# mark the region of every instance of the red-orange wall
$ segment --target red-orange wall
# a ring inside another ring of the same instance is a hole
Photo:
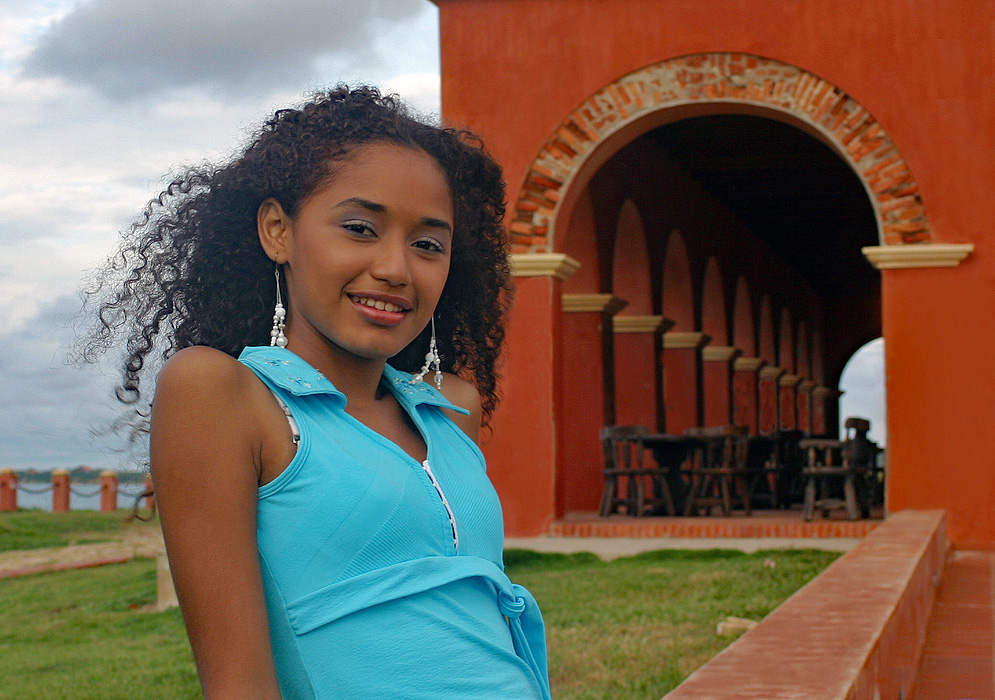
[[[991,358],[995,333],[995,242],[990,205],[995,179],[995,2],[936,0],[724,0],[720,2],[661,0],[439,0],[442,44],[442,102],[445,119],[475,128],[504,167],[512,200],[531,160],[557,124],[588,95],[630,71],[666,59],[693,53],[716,51],[755,53],[798,66],[836,84],[869,110],[891,137],[918,180],[935,242],[971,242],[976,250],[968,261],[953,270],[905,270],[883,274],[884,324],[887,347],[890,468],[889,508],[945,508],[949,513],[950,538],[960,546],[995,546],[995,467],[991,443],[995,421],[995,372]],[[504,454],[491,454],[493,471],[504,470]],[[501,415],[502,430],[517,424],[513,416]],[[514,489],[502,492],[505,499],[527,497]]]

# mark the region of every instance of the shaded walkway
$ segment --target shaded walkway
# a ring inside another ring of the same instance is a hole
[[[909,700],[957,700],[961,699],[988,700],[995,698],[995,592],[995,552],[977,552],[951,551],[948,555],[930,620],[917,679]]]

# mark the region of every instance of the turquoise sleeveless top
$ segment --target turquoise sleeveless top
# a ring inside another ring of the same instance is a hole
[[[511,583],[503,569],[503,524],[498,497],[485,473],[484,459],[476,445],[441,410],[459,410],[427,383],[409,384],[410,375],[386,365],[383,380],[428,444],[427,459],[422,464],[345,412],[346,398],[324,376],[286,348],[250,346],[239,357],[285,404],[300,431],[296,456],[277,478],[259,488],[257,537],[276,668],[284,700],[363,699],[550,700],[544,627],[536,602],[525,588]]]

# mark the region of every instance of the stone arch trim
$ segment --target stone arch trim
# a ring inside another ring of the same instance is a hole
[[[932,239],[917,181],[892,140],[868,110],[834,84],[800,68],[773,59],[742,53],[699,53],[671,59],[636,70],[596,91],[558,125],[530,166],[513,209],[510,230],[513,252],[549,252],[554,246],[550,238],[550,225],[555,219],[562,196],[588,156],[615,131],[651,113],[670,107],[699,103],[749,104],[789,115],[813,127],[844,157],[865,185],[877,215],[883,244],[923,243]]]

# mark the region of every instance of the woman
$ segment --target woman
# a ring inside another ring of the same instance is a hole
[[[151,203],[111,265],[104,289],[115,271],[125,279],[102,301],[100,342],[128,334],[122,400],[141,406],[143,370],[152,354],[168,357],[158,376],[150,421],[151,467],[171,569],[206,698],[549,698],[542,620],[533,598],[503,574],[500,506],[474,440],[495,405],[495,362],[503,334],[508,275],[502,229],[503,187],[499,169],[470,135],[419,123],[394,99],[369,88],[339,88],[271,118],[241,155],[223,167],[191,169]]]

